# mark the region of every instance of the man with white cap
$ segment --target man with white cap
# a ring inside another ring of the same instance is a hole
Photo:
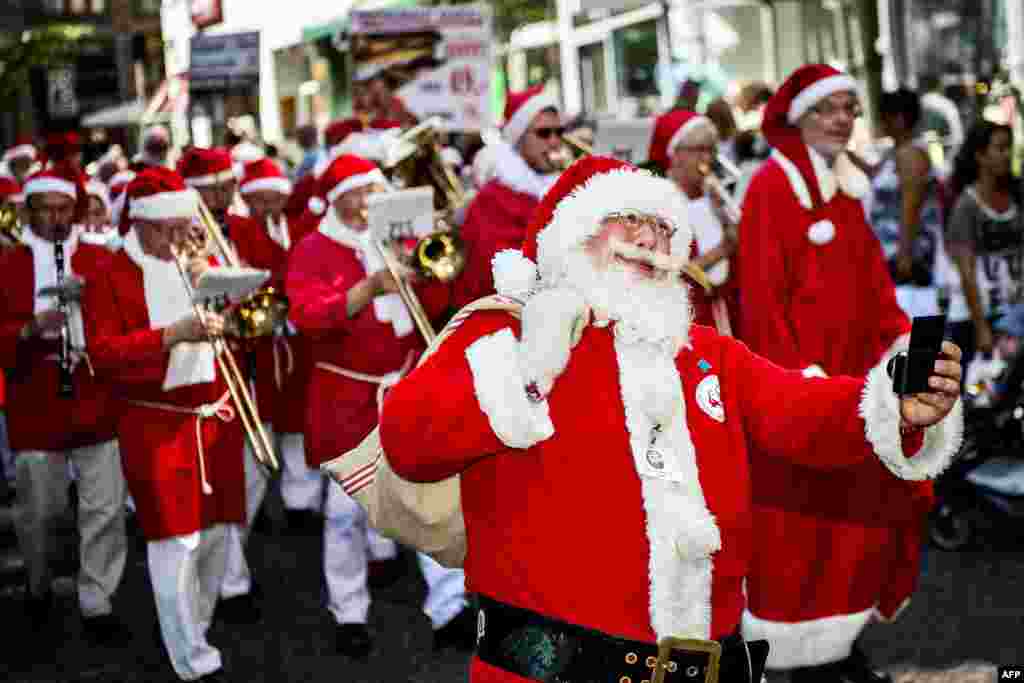
[[[375,247],[365,216],[368,195],[386,189],[385,177],[371,161],[344,154],[333,161],[320,179],[320,192],[330,204],[316,232],[309,235],[294,249],[286,281],[293,323],[311,339],[313,364],[307,406],[306,456],[312,468],[356,447],[376,426],[382,394],[410,368],[425,346],[401,297],[397,293],[398,286]],[[365,511],[337,485],[329,485],[325,506],[324,564],[329,600],[328,608],[336,622],[336,649],[352,657],[365,657],[373,645],[366,625],[370,601],[367,579],[369,558],[381,559],[396,554],[395,544],[367,528]],[[418,560],[429,590],[424,609],[435,630],[435,648],[450,644],[470,646],[475,620],[466,605],[462,571],[443,568],[421,553]],[[414,287],[429,317],[436,318],[448,308],[447,286],[431,280]]]
[[[723,334],[732,334],[732,322],[736,316],[737,300],[731,261],[737,242],[735,221],[724,208],[722,198],[714,192],[707,192],[708,176],[718,154],[719,131],[709,118],[686,110],[676,109],[660,116],[656,119],[648,157],[676,186],[688,201],[688,219],[694,231],[694,263],[705,271],[713,288],[710,294],[696,288],[691,294],[696,322],[714,326]],[[676,244],[673,251],[680,253],[684,245]]]
[[[115,385],[121,404],[118,431],[125,475],[134,499],[138,521],[147,542],[146,557],[163,641],[175,673],[182,680],[225,681],[220,652],[206,640],[226,568],[228,529],[245,523],[244,460],[245,437],[209,339],[223,332],[223,318],[212,312],[197,314],[179,266],[194,280],[212,264],[201,252],[184,257],[187,263],[175,263],[176,252],[186,250],[197,205],[196,195],[173,170],[155,167],[142,171],[128,187],[127,220],[132,222],[122,250],[112,255],[101,277],[86,284],[85,302],[90,353],[98,375]]]
[[[525,681],[606,682],[653,680],[758,683],[767,653],[766,643],[745,641],[739,633],[754,527],[750,495],[761,484],[748,469],[748,448],[756,447],[779,459],[829,471],[869,461],[891,477],[917,478],[945,465],[953,457],[963,414],[958,410],[959,349],[947,342],[925,398],[897,398],[882,364],[867,378],[809,379],[754,355],[743,344],[691,322],[686,284],[680,278],[689,250],[672,254],[674,239],[687,247],[692,238],[685,200],[669,182],[616,160],[591,156],[576,162],[543,199],[520,252],[502,252],[494,264],[501,309],[463,315],[437,351],[386,395],[379,428],[383,450],[396,474],[413,481],[437,481],[459,474],[466,534],[468,586],[480,597],[479,641],[469,672],[472,683],[521,683]]]
[[[195,188],[226,236],[230,238],[229,230],[228,213],[233,204],[238,186],[238,177],[230,154],[223,149],[211,148],[189,147],[184,152],[178,162],[177,171],[189,187]]]
[[[15,527],[27,569],[26,609],[34,627],[42,629],[54,624],[49,552],[54,524],[67,507],[69,459],[78,471],[81,569],[78,578],[78,600],[86,634],[95,641],[109,643],[125,632],[112,612],[112,598],[123,573],[126,556],[124,505],[125,485],[117,450],[109,395],[95,379],[86,355],[82,314],[77,300],[81,287],[77,232],[72,228],[79,191],[77,172],[68,166],[59,165],[31,176],[25,186],[29,220],[22,235],[22,245],[7,251],[0,258],[9,287],[0,304],[0,360],[5,371],[9,396],[7,415],[11,448],[15,454],[16,482]],[[41,291],[62,284],[67,307],[59,307],[57,297]]]
[[[482,187],[468,207],[460,233],[466,245],[466,266],[460,278],[454,303],[457,308],[494,291],[491,264],[493,258],[500,250],[518,247],[524,238],[529,221],[541,198],[558,177],[555,155],[563,147],[561,122],[558,102],[552,94],[537,86],[526,91],[508,94],[501,142],[494,145],[494,177]]]
[[[767,103],[762,129],[774,152],[752,180],[744,200],[739,251],[741,306],[740,336],[756,354],[810,376],[863,376],[905,344],[910,324],[899,306],[880,245],[866,220],[861,200],[871,187],[866,177],[850,160],[845,151],[860,111],[855,79],[820,63],[797,68]],[[867,463],[827,473],[785,462],[754,448],[751,459],[753,476],[761,485],[754,490],[754,564],[748,581],[749,609],[744,622],[747,634],[771,641],[770,668],[791,669],[794,682],[870,682],[888,679],[876,673],[854,642],[869,621],[893,619],[911,598],[918,576],[923,520],[931,505],[931,482],[894,480],[886,471]]]

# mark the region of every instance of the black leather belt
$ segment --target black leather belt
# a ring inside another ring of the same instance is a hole
[[[652,683],[660,666],[664,666],[664,683],[760,683],[768,653],[768,641],[744,641],[738,632],[718,641],[680,641],[662,643],[659,665],[659,645],[616,637],[591,629],[550,618],[532,611],[511,606],[481,595],[477,655],[484,662],[522,677],[545,683]]]

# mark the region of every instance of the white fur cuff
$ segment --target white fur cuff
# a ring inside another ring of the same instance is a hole
[[[865,421],[866,436],[880,460],[894,475],[905,480],[919,481],[934,478],[948,466],[960,447],[963,435],[963,408],[961,399],[957,401],[952,411],[941,421],[925,430],[923,448],[909,459],[903,452],[899,427],[900,421],[900,408],[899,397],[892,391],[892,384],[883,362],[872,369],[868,375],[860,405],[859,413]]]
[[[552,436],[554,432],[547,401],[533,403],[528,400],[519,358],[519,345],[510,328],[506,328],[477,340],[466,349],[466,356],[473,374],[475,391],[479,405],[488,418],[490,425],[500,440],[511,448],[526,449]]]
[[[814,666],[841,660],[849,656],[854,642],[875,612],[873,608],[859,613],[838,615],[797,622],[772,621],[757,617],[748,610],[744,612],[742,622],[742,634],[746,640],[767,639],[770,645],[767,669],[787,669]]]

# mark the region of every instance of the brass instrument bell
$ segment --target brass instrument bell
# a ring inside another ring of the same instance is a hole
[[[225,324],[232,335],[240,338],[249,339],[272,335],[285,322],[289,309],[289,300],[273,286],[267,286],[255,291],[237,304],[231,311]]]
[[[22,227],[18,209],[13,203],[5,202],[0,207],[0,239],[5,245],[10,246],[20,244],[22,240]]]
[[[436,279],[442,282],[451,282],[460,275],[466,265],[466,257],[464,243],[459,236],[451,232],[436,232],[423,238],[417,243],[413,253],[413,270],[422,277]]]

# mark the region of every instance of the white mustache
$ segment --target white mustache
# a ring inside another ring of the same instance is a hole
[[[637,261],[651,266],[657,270],[669,274],[681,274],[688,258],[655,252],[614,238],[610,240],[609,245],[613,254],[633,261]]]

